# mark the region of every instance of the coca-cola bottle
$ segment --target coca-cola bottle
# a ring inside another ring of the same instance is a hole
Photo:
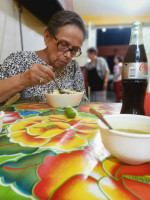
[[[129,45],[124,61],[122,73],[122,106],[121,113],[130,114],[134,114],[145,115],[144,108],[144,102],[146,91],[148,80],[148,70],[147,59],[143,42],[143,35],[142,33],[143,23],[138,21],[134,23],[133,24],[131,28],[131,36]]]

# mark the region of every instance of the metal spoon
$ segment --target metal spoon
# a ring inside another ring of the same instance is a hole
[[[54,79],[56,78],[52,78],[52,79],[55,83],[57,87],[60,94],[69,94],[69,91],[67,91],[61,90],[56,80]]]
[[[100,119],[109,129],[113,129],[112,128],[108,122],[103,118],[102,114],[97,111],[93,108],[90,108],[90,112],[92,113]]]
[[[21,96],[20,92],[19,94],[18,92],[17,94],[8,99],[4,105],[0,108],[1,111],[4,110],[10,105],[17,101]]]
[[[68,92],[64,92],[66,91],[61,90],[56,80],[53,78],[53,80],[55,83],[57,87],[60,94],[64,94]]]

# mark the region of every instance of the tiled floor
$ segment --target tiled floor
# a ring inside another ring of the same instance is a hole
[[[116,102],[115,93],[112,91],[107,91],[107,94],[106,103],[115,103]],[[100,100],[99,101],[100,103]]]
[[[115,93],[112,91],[107,91],[107,98],[106,102],[108,103],[113,102],[114,104],[115,100]]]

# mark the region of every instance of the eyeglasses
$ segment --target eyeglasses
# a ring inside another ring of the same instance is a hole
[[[58,52],[59,51],[63,53],[67,53],[66,52],[70,51],[72,57],[77,57],[81,55],[82,53],[81,48],[73,47],[74,48],[69,48],[67,42],[63,41],[59,41],[56,37],[54,37],[54,41],[57,45]]]

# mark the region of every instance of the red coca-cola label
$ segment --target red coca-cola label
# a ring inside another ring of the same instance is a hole
[[[122,73],[122,79],[147,79],[148,77],[148,67],[147,63],[141,62],[139,63],[124,63]]]
[[[148,73],[148,65],[144,63],[142,63],[139,68],[140,71],[146,70]]]

